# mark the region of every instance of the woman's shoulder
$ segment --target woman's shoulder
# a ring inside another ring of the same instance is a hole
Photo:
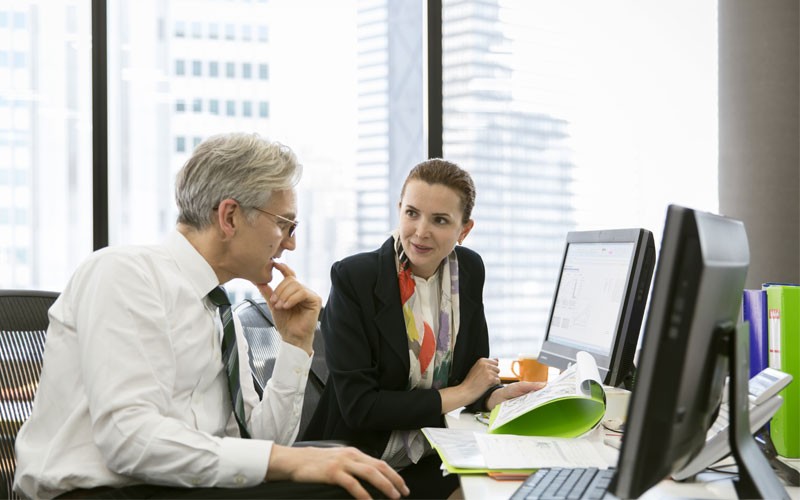
[[[467,262],[483,266],[483,261],[479,253],[471,249],[460,245],[455,247],[456,253],[460,262]]]
[[[383,259],[393,255],[391,246],[387,247],[388,239],[382,246],[374,250],[356,253],[348,256],[336,262],[333,266],[335,270],[359,271],[376,268],[377,264]]]

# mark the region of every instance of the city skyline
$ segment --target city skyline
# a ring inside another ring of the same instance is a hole
[[[680,15],[695,4],[615,1],[602,8],[585,2],[476,2],[444,1],[444,154],[472,172],[477,184],[476,229],[465,244],[481,252],[487,265],[486,302],[494,353],[507,356],[532,349],[541,337],[566,230],[605,227],[647,227],[659,237],[667,202],[716,211],[716,4],[700,1],[688,22]],[[284,257],[325,300],[331,263],[349,254],[376,246],[394,225],[399,184],[412,164],[425,157],[422,3],[375,0],[332,2],[142,0],[109,2],[109,185],[111,244],[153,243],[174,226],[173,177],[200,139],[225,130],[253,130],[293,147],[306,171],[298,190],[298,250]],[[74,267],[91,253],[91,63],[90,12],[86,2],[70,0],[54,5],[32,0],[0,8],[0,115],[8,125],[0,136],[0,258],[0,281],[4,287],[62,289]],[[235,299],[255,291],[250,284],[233,284]],[[634,47],[624,42],[635,36],[642,41]]]

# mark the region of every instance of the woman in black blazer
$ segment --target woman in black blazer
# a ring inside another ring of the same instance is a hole
[[[455,164],[437,158],[420,163],[410,171],[401,192],[399,227],[378,250],[354,255],[334,264],[331,271],[332,289],[321,320],[330,378],[303,439],[346,439],[401,470],[414,498],[447,497],[458,485],[457,476],[442,477],[439,460],[420,431],[421,427],[442,427],[444,414],[465,405],[471,411],[485,411],[502,401],[542,387],[538,384],[523,382],[501,387],[497,361],[489,358],[489,342],[482,297],[485,274],[483,262],[478,254],[459,245],[475,225],[471,217],[476,192],[470,175]]]

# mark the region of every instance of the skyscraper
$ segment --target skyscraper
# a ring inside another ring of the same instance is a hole
[[[486,263],[487,277],[484,298],[492,343],[505,349],[492,354],[507,356],[537,349],[544,331],[566,232],[575,227],[571,188],[573,167],[567,121],[544,114],[520,111],[510,89],[514,70],[505,60],[510,43],[503,33],[497,0],[449,0],[444,2],[443,21],[444,157],[471,171],[479,194],[473,216],[477,224],[465,244],[479,252]],[[360,108],[359,207],[358,215],[359,241],[364,248],[375,247],[397,223],[397,199],[402,181],[410,168],[426,155],[418,150],[423,144],[422,35],[410,29],[400,29],[402,20],[423,15],[421,2],[403,2],[402,12],[395,2],[377,0],[359,3],[361,16],[371,21],[360,25],[360,97],[362,104]],[[419,114],[404,108],[392,110],[392,103],[407,101],[408,89],[418,89]],[[388,81],[373,85],[368,75],[377,68]],[[366,46],[388,46],[378,59]]]

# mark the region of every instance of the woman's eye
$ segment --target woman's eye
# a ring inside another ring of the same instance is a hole
[[[449,220],[446,218],[441,217],[437,217],[435,220],[437,224],[441,225],[445,225],[449,223]]]

